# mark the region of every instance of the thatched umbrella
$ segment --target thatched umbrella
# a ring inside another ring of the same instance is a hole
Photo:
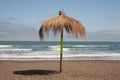
[[[59,32],[61,33],[60,46],[60,71],[61,73],[63,69],[62,66],[62,61],[63,47],[63,31],[65,28],[66,32],[74,34],[72,35],[76,37],[74,38],[78,38],[79,36],[83,38],[85,38],[86,34],[86,31],[82,24],[77,20],[76,20],[73,18],[71,18],[65,15],[66,14],[62,11],[59,11],[59,16],[57,16],[48,20],[44,23],[42,24],[40,30],[39,29],[39,34],[41,41],[44,37],[44,33],[47,32],[48,33],[51,28],[54,32],[56,35],[56,32],[60,31]]]

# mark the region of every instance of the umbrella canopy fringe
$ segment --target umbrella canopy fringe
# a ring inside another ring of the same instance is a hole
[[[65,27],[66,32],[71,33],[72,33],[75,38],[76,38],[80,37],[85,38],[86,33],[86,29],[84,27],[80,22],[81,21],[76,20],[73,18],[71,18],[67,16],[63,13],[61,13],[62,15],[57,16],[48,20],[43,24],[42,23],[41,27],[39,31],[39,34],[41,41],[44,37],[44,33],[47,33],[47,35],[52,28],[53,33],[54,31],[55,36],[58,31],[61,32],[62,29],[63,31]]]

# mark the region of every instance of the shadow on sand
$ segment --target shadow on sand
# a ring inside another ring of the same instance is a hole
[[[53,70],[23,70],[19,71],[14,71],[13,74],[20,75],[45,75],[58,74],[60,72]]]

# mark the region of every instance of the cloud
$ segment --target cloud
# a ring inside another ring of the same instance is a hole
[[[88,40],[97,41],[120,41],[120,36],[119,38],[120,34],[120,30],[102,30],[94,32],[89,32],[88,35],[87,39],[88,37]]]
[[[28,27],[22,24],[18,24],[13,22],[13,20],[6,20],[0,19],[0,40],[3,41],[10,41],[8,40],[15,41],[34,41],[39,40],[38,32],[39,31],[33,28]]]
[[[89,32],[87,33],[87,37],[86,41],[120,41],[120,36],[119,38],[120,34],[120,30],[100,30],[98,31],[93,32]],[[85,41],[80,38],[76,39],[71,35],[73,34],[69,34],[64,32],[64,41]],[[54,34],[50,34],[52,35],[49,35],[49,37],[46,36],[44,40],[50,40],[55,41],[53,40],[59,41],[60,39],[60,35],[58,35],[54,36]]]
[[[10,19],[1,19],[0,17],[0,41],[37,41],[41,40],[39,38],[39,29],[36,29],[35,26],[31,27],[25,26],[24,24],[20,24],[16,21],[17,20],[12,18]],[[88,32],[87,35],[87,40],[90,41],[120,41],[120,30],[118,29],[119,30],[113,29],[115,30],[111,30],[107,29],[109,30],[101,30],[93,32]],[[60,36],[59,33],[55,36],[51,31],[49,37],[46,35],[45,34],[45,39],[43,40],[48,41],[58,41],[60,40]],[[64,40],[67,41],[81,41],[80,37],[79,39],[75,39],[71,34],[66,34],[68,33],[64,32]]]

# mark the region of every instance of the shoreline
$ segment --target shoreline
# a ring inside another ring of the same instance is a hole
[[[61,60],[0,60],[0,62],[59,62]],[[117,62],[118,62],[119,64],[120,60],[63,60],[63,62],[72,62],[70,61],[75,62],[77,61],[78,62],[114,62],[112,63]]]
[[[59,62],[61,60],[0,60],[0,62]],[[63,60],[63,62],[72,62],[70,61],[75,62],[120,62],[120,60]]]
[[[59,60],[51,61],[8,61],[0,60],[0,80],[119,80],[120,78],[120,60],[115,61],[113,60],[95,60],[63,60],[63,73],[59,73]]]

